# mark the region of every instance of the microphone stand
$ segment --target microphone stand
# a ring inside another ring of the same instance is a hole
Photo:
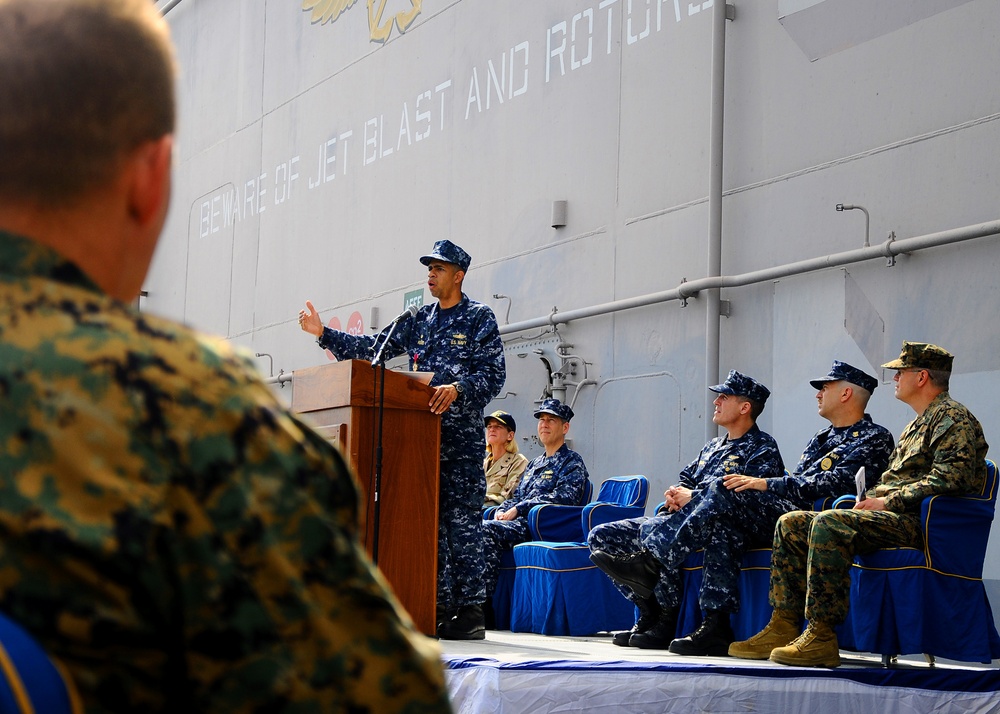
[[[382,368],[377,373],[379,377],[376,434],[376,440],[373,493],[374,499],[372,558],[373,564],[378,565],[379,537],[381,501],[380,497],[382,473],[383,438],[384,393],[385,368],[385,350],[398,324],[398,320],[392,323],[385,337],[371,362],[373,369]]]

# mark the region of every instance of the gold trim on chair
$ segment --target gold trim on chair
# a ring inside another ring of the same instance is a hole
[[[3,644],[0,642],[0,668],[7,680],[19,710],[23,714],[34,714],[35,711],[17,668]]]

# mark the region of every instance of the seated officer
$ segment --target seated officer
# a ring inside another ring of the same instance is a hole
[[[491,596],[496,587],[502,551],[531,539],[526,517],[532,507],[544,503],[576,505],[581,502],[589,475],[581,456],[567,447],[565,441],[573,414],[572,408],[555,399],[546,399],[534,413],[537,423],[538,438],[546,452],[530,461],[519,484],[511,496],[498,507],[492,519],[483,523],[483,544],[487,597]]]
[[[835,667],[841,664],[835,626],[845,619],[849,608],[850,570],[855,554],[867,554],[881,548],[904,547],[923,548],[924,537],[919,519],[924,498],[939,493],[980,493],[986,478],[985,460],[988,447],[979,422],[967,409],[947,394],[954,356],[934,344],[904,342],[899,358],[882,366],[896,371],[895,397],[911,406],[918,416],[903,429],[899,442],[877,484],[851,509],[838,509],[819,512],[794,511],[781,516],[774,531],[769,600],[774,609],[771,620],[761,632],[746,641],[731,644],[729,655],[749,659],[766,659],[786,665]],[[809,620],[809,627],[801,633],[802,616]]]
[[[726,614],[737,611],[741,602],[736,585],[743,553],[751,543],[766,541],[767,532],[782,512],[810,506],[816,499],[854,491],[854,476],[860,467],[873,474],[883,470],[892,447],[892,437],[885,428],[873,423],[864,410],[878,380],[850,365],[836,360],[829,374],[810,382],[817,391],[818,413],[831,423],[810,439],[792,475],[753,476],[744,469],[732,469],[722,475],[720,488],[718,482],[701,492],[697,506],[687,518],[677,521],[684,513],[669,516],[677,522],[675,542],[686,554],[699,547],[705,547],[704,579],[699,601],[707,616],[702,626],[689,636],[671,642],[679,598],[679,585],[662,589],[677,593],[676,597],[664,598],[664,607],[653,601],[649,609],[667,612],[666,622],[658,631],[643,631],[642,617],[633,631],[616,636],[617,644],[644,647],[669,647],[673,653],[692,655],[725,655],[732,638],[727,617],[711,618],[712,611]],[[605,536],[594,531],[592,544]]]
[[[486,492],[484,508],[499,505],[509,497],[517,486],[528,463],[527,458],[519,452],[516,440],[516,423],[512,415],[498,409],[484,418],[485,424],[487,451],[483,464],[486,480]]]

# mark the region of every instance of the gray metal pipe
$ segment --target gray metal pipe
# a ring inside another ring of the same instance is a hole
[[[180,0],[168,0],[164,5],[160,7],[161,15],[165,15],[172,9],[182,1]]]
[[[292,383],[294,372],[290,373],[285,373],[281,370],[278,375],[267,378],[262,381],[268,384],[277,384],[282,387],[283,387],[285,383]]]
[[[721,276],[722,256],[724,108],[725,98],[725,55],[727,3],[723,0],[716,0],[713,7],[712,24],[712,75],[709,154],[710,158],[708,252],[707,276],[712,277]],[[709,288],[706,293],[706,337],[705,344],[706,388],[719,382],[721,330],[720,293],[718,288]],[[711,419],[706,419],[706,439],[713,439],[719,431]],[[706,415],[712,413],[714,395],[706,389]]]
[[[681,283],[677,288],[563,312],[554,311],[546,316],[502,326],[500,330],[501,335],[513,334],[524,331],[671,301],[691,298],[706,290],[740,287],[847,265],[877,258],[883,259],[980,238],[1000,235],[1000,218],[991,221],[900,240],[889,239],[882,244],[823,256],[732,276],[714,276]],[[266,383],[279,385],[293,381],[293,373],[281,373],[275,377],[264,379]]]
[[[828,255],[732,276],[712,276],[682,283],[676,288],[564,312],[555,311],[546,316],[506,325],[500,328],[500,333],[504,335],[572,321],[675,300],[684,300],[710,289],[739,287],[856,263],[876,258],[891,258],[898,255],[1000,234],[1000,219],[901,240],[888,240],[882,244]]]

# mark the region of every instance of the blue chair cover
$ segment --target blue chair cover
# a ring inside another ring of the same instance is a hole
[[[681,601],[676,632],[678,636],[684,636],[694,631],[702,621],[703,617],[698,600],[703,578],[704,551],[700,550],[688,555],[681,567]]]
[[[491,601],[493,612],[495,629],[502,630],[510,629],[511,615],[511,596],[513,588],[515,575],[515,564],[512,551],[506,549],[501,555],[500,566],[497,583]],[[572,509],[578,514],[582,505],[588,503],[593,493],[593,485],[589,480],[585,482],[581,505],[575,506],[555,506],[551,504],[544,504],[531,508],[528,516],[530,524],[533,513],[543,508],[563,508]],[[499,506],[491,506],[483,509],[483,520],[491,520]]]
[[[847,619],[837,630],[841,648],[890,656],[921,653],[954,660],[987,663],[1000,657],[1000,639],[982,580],[983,565],[997,496],[997,469],[992,461],[987,460],[987,480],[981,494],[966,496],[932,496],[924,500],[921,511],[925,540],[924,549],[906,548],[883,549],[871,554],[857,556],[851,571],[851,609]]]
[[[514,546],[513,555],[516,568],[510,600],[510,626],[512,630],[554,635],[582,635],[631,627],[635,618],[633,605],[617,591],[609,579],[590,562],[586,538],[593,526],[604,522],[642,516],[648,494],[648,481],[643,475],[611,477],[602,484],[596,502],[582,506],[541,505],[531,509],[528,521],[534,540]]]
[[[581,541],[581,534],[580,518],[582,511],[583,505],[574,506],[551,504],[542,504],[532,508],[528,515],[528,525],[532,540],[562,542]]]
[[[612,521],[643,516],[648,493],[648,480],[641,475],[611,477],[603,482],[594,503],[585,502],[579,506],[565,506],[546,504],[533,508],[527,518],[533,540],[559,542],[584,542],[593,526]]]
[[[79,713],[83,711],[77,691],[71,680],[61,671],[32,637],[22,628],[4,615],[0,614],[0,696],[0,714],[46,714]]]
[[[532,541],[516,545],[513,550],[517,569],[511,601],[511,630],[515,632],[530,632],[548,635],[584,636],[604,631],[630,628],[634,622],[634,607],[614,586],[610,580],[589,560],[589,547],[583,542],[560,543]]]
[[[755,548],[746,552],[743,557],[738,583],[741,599],[740,611],[731,615],[731,624],[737,640],[745,640],[762,630],[770,619],[773,610],[768,599],[769,592],[771,548]],[[704,551],[697,551],[689,556],[684,562],[681,569],[682,586],[681,603],[677,629],[678,636],[690,635],[700,624],[703,617],[698,601],[703,575]]]
[[[743,559],[739,579],[739,588],[741,593],[747,593],[749,597],[741,597],[741,604],[739,612],[732,615],[732,625],[738,640],[748,639],[764,628],[770,620],[773,609],[769,602],[770,567],[772,551],[770,548],[756,548],[745,552]]]

